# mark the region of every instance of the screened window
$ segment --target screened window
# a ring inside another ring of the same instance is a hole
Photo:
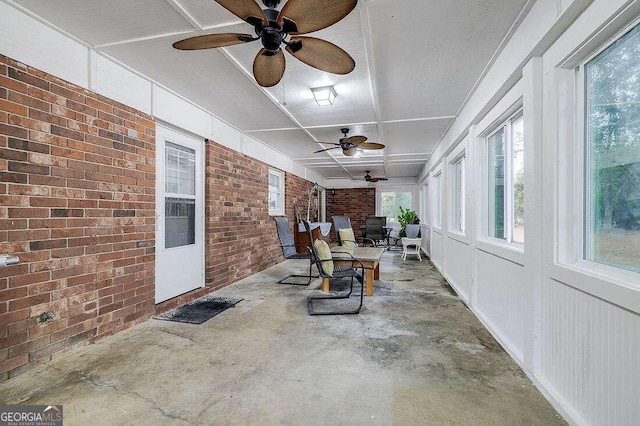
[[[465,159],[463,156],[453,164],[453,200],[453,231],[464,232],[464,191]]]
[[[381,211],[381,215],[387,217],[387,223],[390,227],[394,224],[398,224],[398,216],[400,213],[400,207],[407,209],[413,209],[413,196],[412,192],[381,192],[381,202],[382,206]]]
[[[524,243],[524,193],[524,120],[521,112],[510,119],[487,138],[487,212],[488,216],[487,231],[488,236],[506,241],[520,244]]]
[[[585,65],[586,106],[585,111],[585,219],[584,258],[592,261],[640,272],[640,25],[636,27]]]
[[[433,192],[433,226],[440,228],[441,226],[441,198],[440,194],[441,182],[441,172],[434,177]]]
[[[273,169],[269,169],[269,215],[284,215],[284,201],[285,197],[284,190],[284,173],[281,171]]]

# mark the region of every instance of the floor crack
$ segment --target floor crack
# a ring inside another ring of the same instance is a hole
[[[114,385],[101,382],[84,373],[85,372],[80,372],[81,377],[96,387],[110,389],[123,393],[128,394],[135,396],[151,405],[153,409],[157,410],[159,412],[165,417],[176,420],[181,420],[189,424],[194,424],[190,420],[171,413],[164,410],[153,400],[142,395],[134,391],[127,390]]]

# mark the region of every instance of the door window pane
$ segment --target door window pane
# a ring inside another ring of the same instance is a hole
[[[585,65],[586,91],[586,111],[585,224],[585,259],[640,272],[640,25]]]
[[[525,221],[524,212],[524,198],[525,194],[524,181],[524,120],[522,115],[512,121],[512,162],[513,210],[512,214],[513,226],[513,230],[512,241],[518,243],[524,243],[524,225]]]
[[[195,244],[195,200],[191,199],[165,198],[165,248],[169,248]]]
[[[505,147],[505,129],[504,127],[488,138],[487,149],[488,147],[488,236],[505,240],[504,218],[505,208],[505,190],[504,175],[505,161],[504,157]]]
[[[167,142],[165,148],[165,192],[186,195],[195,195],[195,151],[191,149],[182,146]]]

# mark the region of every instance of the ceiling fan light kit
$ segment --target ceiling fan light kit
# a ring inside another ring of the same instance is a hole
[[[316,142],[319,143],[329,145],[336,145],[333,147],[319,150],[314,152],[315,153],[325,152],[336,149],[341,149],[344,155],[358,158],[362,156],[364,150],[377,150],[384,149],[385,145],[373,142],[367,142],[367,137],[365,136],[359,135],[347,137],[350,128],[342,128],[343,137],[339,141],[339,143],[327,142]]]
[[[333,105],[337,95],[333,86],[327,86],[325,87],[312,88],[311,91],[313,92],[314,98],[316,102],[319,106],[328,106]]]
[[[349,14],[357,6],[357,0],[290,0],[283,6],[281,11],[275,10],[281,0],[261,0],[267,9],[262,10],[254,0],[214,0],[229,11],[254,27],[256,38],[249,34],[233,33],[211,34],[192,37],[175,42],[172,47],[181,50],[197,50],[223,47],[260,40],[263,47],[258,53],[253,64],[253,74],[258,84],[263,87],[271,87],[279,83],[283,76],[286,66],[285,58],[281,48],[282,43],[293,57],[310,66],[323,71],[336,74],[349,74],[355,67],[355,62],[349,54],[334,44],[324,40],[312,37],[302,37],[298,35],[314,32],[333,25]]]

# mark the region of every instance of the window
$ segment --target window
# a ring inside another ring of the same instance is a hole
[[[407,209],[413,209],[413,192],[383,192],[380,194],[381,206],[381,216],[385,216],[390,227],[398,223],[398,216],[400,213],[400,207]]]
[[[165,248],[178,247],[195,244],[195,236],[196,160],[195,150],[167,142],[165,148]]]
[[[441,198],[440,194],[441,182],[441,173],[434,176],[433,193],[433,226],[437,228],[441,228]]]
[[[453,220],[452,222],[453,230],[464,234],[464,221],[465,223],[464,214],[464,194],[465,158],[461,157],[454,162],[452,166],[453,172],[452,180],[453,182],[453,203],[452,207]]]
[[[585,65],[585,124],[584,259],[633,271],[640,271],[640,24],[595,57]]]
[[[284,215],[284,204],[285,196],[284,173],[281,171],[273,169],[269,169],[269,215]]]
[[[488,236],[510,242],[524,244],[524,120],[520,111],[487,138],[487,201],[488,225],[487,230]]]

